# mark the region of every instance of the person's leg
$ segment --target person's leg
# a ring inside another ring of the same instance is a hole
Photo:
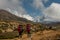
[[[27,36],[30,37],[31,36],[30,33],[31,32],[27,32]]]
[[[19,32],[19,38],[22,38],[21,32]]]
[[[20,31],[18,36],[19,38],[20,36]]]
[[[32,40],[32,37],[30,32],[27,33],[28,35],[29,40]]]
[[[19,32],[19,39],[22,40],[22,34],[23,33]]]

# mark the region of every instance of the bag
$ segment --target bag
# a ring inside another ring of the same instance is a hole
[[[23,28],[19,26],[18,28],[18,32],[24,31],[23,30]]]
[[[30,27],[27,27],[27,32],[30,32]]]

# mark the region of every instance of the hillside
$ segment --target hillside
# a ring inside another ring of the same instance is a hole
[[[24,28],[23,35],[22,39],[24,40],[28,40],[31,39],[27,37],[26,31],[25,27],[26,29],[26,24],[28,23],[32,24],[31,27],[32,28],[31,31],[32,40],[56,40],[60,40],[60,34],[60,30],[56,30],[59,29],[60,29],[60,22],[53,23],[47,24],[40,23],[36,22],[33,22],[24,18],[19,17],[5,10],[0,10],[0,40],[6,40],[4,39],[9,40],[20,40],[20,38],[18,38],[18,33],[17,28],[19,24],[20,24],[24,25],[22,27]],[[57,29],[54,28],[54,30],[47,28],[49,27],[57,27]],[[59,39],[58,39],[58,38],[59,38]]]
[[[19,21],[28,22],[30,21],[24,18],[19,17],[5,10],[2,10],[1,8],[0,13],[0,20],[7,21]]]
[[[0,9],[0,30],[2,31],[6,30],[5,31],[9,32],[11,29],[11,31],[15,29],[16,29],[19,24],[23,25],[25,27],[26,24],[28,23],[32,24],[35,23],[31,21],[24,18],[19,17],[5,10]]]
[[[56,22],[55,24],[55,22],[48,24],[44,24],[36,22],[33,22],[24,18],[19,17],[5,10],[0,9],[0,24],[4,25],[3,24],[13,25],[17,26],[19,24],[23,24],[23,25],[28,23],[33,24],[36,26],[38,26],[42,24],[42,26],[46,27],[46,26],[50,27],[48,26],[59,26],[60,24],[60,22]],[[33,25],[32,24],[32,26],[33,26]]]

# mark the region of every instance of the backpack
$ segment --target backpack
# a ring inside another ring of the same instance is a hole
[[[27,26],[26,31],[29,32],[30,32],[30,26]]]
[[[23,30],[23,28],[19,26],[18,28],[18,32],[24,31]]]

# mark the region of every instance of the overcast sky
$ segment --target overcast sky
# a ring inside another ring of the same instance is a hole
[[[33,21],[41,22],[48,21],[55,22],[59,22],[60,20],[60,0],[0,0],[0,9],[4,9],[16,15],[27,19]]]

